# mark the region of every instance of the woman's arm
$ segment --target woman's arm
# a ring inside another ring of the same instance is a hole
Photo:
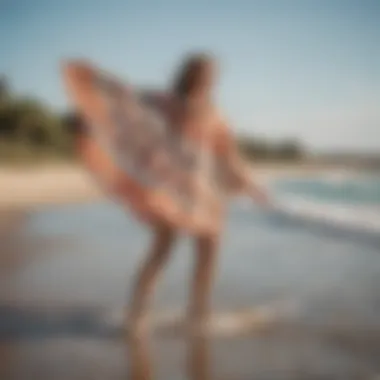
[[[220,123],[220,127],[218,128],[216,140],[216,153],[226,164],[228,166],[229,176],[232,183],[232,188],[236,189],[239,192],[247,193],[253,200],[262,204],[270,204],[269,197],[264,189],[258,184],[254,180],[252,176],[252,172],[249,164],[244,160],[239,151],[236,141],[225,123]]]

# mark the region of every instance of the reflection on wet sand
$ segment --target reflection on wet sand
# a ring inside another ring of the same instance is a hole
[[[187,370],[189,379],[194,380],[212,380],[211,361],[211,351],[210,342],[209,338],[200,336],[197,336],[188,338],[187,365]]]
[[[131,337],[127,340],[129,367],[129,375],[128,379],[133,380],[151,380],[156,379],[153,366],[153,351],[151,348],[151,338],[148,334],[143,334],[138,337]],[[211,367],[211,361],[210,342],[209,338],[200,336],[187,337],[186,368],[182,371],[187,373],[189,380],[212,380]]]
[[[150,347],[150,341],[148,335],[142,335],[138,337],[131,336],[128,340],[128,345],[129,373],[129,380],[152,380],[154,377],[152,358],[151,357],[152,353]]]
[[[216,359],[214,368],[212,344],[216,340],[206,336],[186,336],[185,341],[186,345],[184,365],[176,369],[174,378],[186,378],[190,380],[214,380],[222,374],[226,377],[226,372],[230,372],[232,378],[245,378],[244,376],[256,376],[277,379],[302,379],[307,380],[315,378],[335,379],[342,375],[347,374],[348,378],[356,378],[371,379],[379,373],[379,365],[377,360],[379,351],[378,339],[374,347],[366,338],[364,353],[360,351],[359,347],[354,343],[342,350],[342,346],[329,337],[313,336],[309,333],[299,334],[291,329],[275,329],[274,331],[261,334],[243,340],[235,339],[218,342],[215,348]],[[158,337],[159,350],[153,350],[152,336],[148,334],[128,339],[127,344],[128,349],[127,360],[129,364],[128,379],[135,380],[171,379],[171,376],[164,376],[158,371],[164,367],[175,367],[176,359],[165,360],[163,353],[168,347],[168,341]],[[157,367],[153,366],[156,361]]]

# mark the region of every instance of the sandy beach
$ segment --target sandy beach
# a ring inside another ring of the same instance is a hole
[[[102,194],[87,173],[81,167],[72,165],[44,165],[46,166],[28,167],[6,167],[0,168],[0,210],[14,210],[19,209],[23,210],[48,204],[55,204],[79,202],[88,202],[100,198]]]

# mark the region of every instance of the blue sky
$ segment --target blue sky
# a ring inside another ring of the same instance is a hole
[[[59,60],[66,57],[87,57],[137,84],[166,87],[170,83],[171,75],[185,52],[199,49],[211,51],[220,59],[221,72],[218,100],[235,133],[250,133],[274,139],[297,137],[313,149],[354,149],[360,151],[375,151],[380,149],[380,0],[287,0],[205,1],[135,0],[0,0],[0,72],[9,76],[17,92],[37,95],[55,107],[64,108],[68,104],[59,75]]]

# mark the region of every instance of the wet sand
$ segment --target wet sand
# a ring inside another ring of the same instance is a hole
[[[262,215],[236,209],[232,210],[223,245],[219,274],[214,297],[215,311],[220,316],[231,310],[237,315],[248,308],[274,304],[279,300],[285,305],[293,305],[292,313],[267,326],[262,324],[241,335],[225,337],[219,335],[206,339],[189,340],[174,331],[156,332],[149,338],[129,342],[122,328],[123,311],[134,271],[146,247],[147,232],[112,204],[95,203],[84,205],[66,205],[50,207],[25,214],[3,214],[3,220],[13,221],[1,243],[1,257],[18,257],[17,265],[3,265],[0,280],[0,379],[40,379],[198,379],[376,379],[380,371],[380,304],[379,293],[380,245],[344,236],[308,230],[282,220],[270,220]],[[191,254],[186,240],[177,247],[174,260],[158,290],[154,311],[171,311],[185,307]]]

